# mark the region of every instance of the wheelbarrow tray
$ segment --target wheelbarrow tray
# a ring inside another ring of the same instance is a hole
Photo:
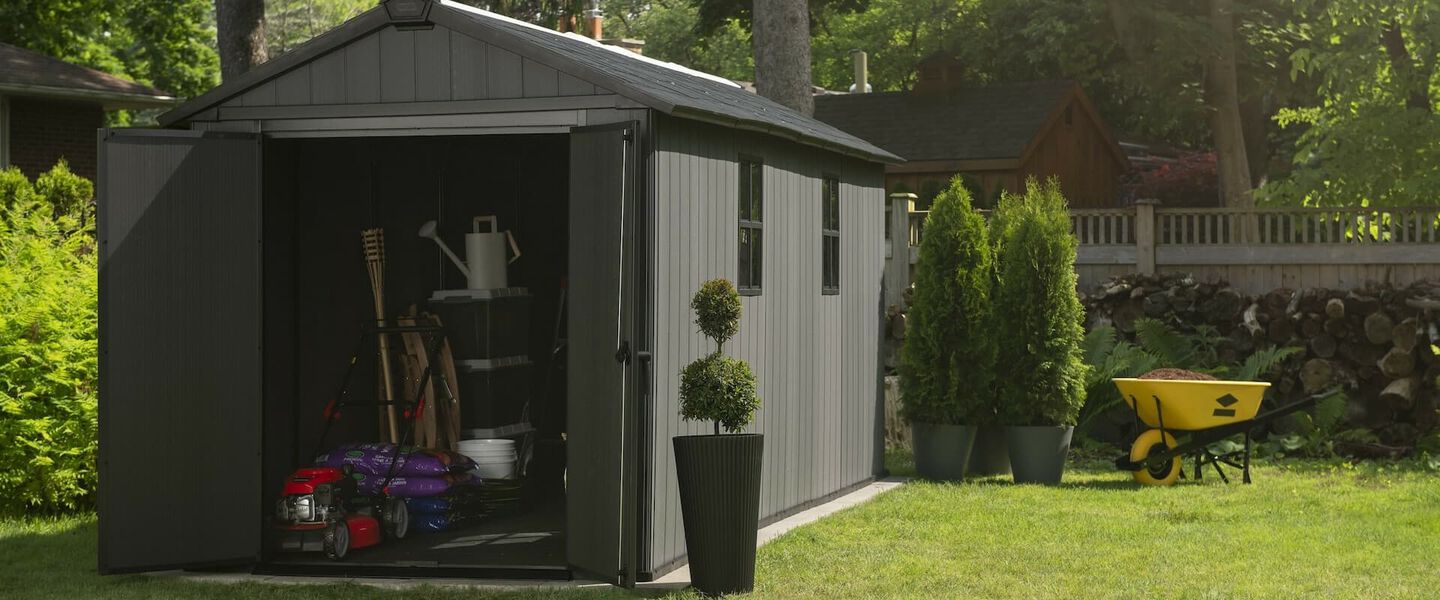
[[[1249,421],[1255,418],[1260,408],[1268,382],[1139,379],[1131,378],[1115,378],[1114,382],[1126,402],[1147,427],[1181,431],[1196,431]]]

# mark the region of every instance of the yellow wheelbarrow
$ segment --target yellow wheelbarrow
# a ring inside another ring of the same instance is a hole
[[[1132,472],[1136,482],[1151,485],[1170,485],[1183,475],[1183,458],[1194,457],[1194,478],[1201,479],[1204,465],[1212,465],[1223,481],[1229,481],[1221,465],[1242,469],[1244,483],[1251,483],[1250,469],[1251,431],[1255,426],[1308,407],[1316,401],[1313,397],[1259,415],[1265,390],[1271,385],[1264,382],[1141,379],[1117,378],[1112,380],[1133,412],[1139,433],[1128,454],[1115,459],[1117,468]],[[1220,454],[1209,451],[1210,444],[1237,434],[1244,434],[1244,450]]]

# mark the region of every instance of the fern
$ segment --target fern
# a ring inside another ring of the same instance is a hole
[[[1136,321],[1135,326],[1137,339],[1142,347],[1156,357],[1161,365],[1182,368],[1197,366],[1193,364],[1196,354],[1196,345],[1193,340],[1177,332],[1162,322],[1154,319],[1145,318]]]
[[[1272,347],[1258,350],[1245,359],[1238,369],[1234,371],[1233,379],[1244,381],[1253,381],[1261,379],[1286,359],[1300,351],[1298,347]]]

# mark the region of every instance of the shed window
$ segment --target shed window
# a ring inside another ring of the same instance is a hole
[[[759,159],[741,158],[740,163],[739,202],[739,265],[737,286],[740,293],[748,295],[757,295],[761,292],[762,280],[762,262],[763,182],[763,164]]]
[[[840,220],[839,181],[836,177],[828,176],[823,178],[821,199],[822,207],[821,231],[822,275],[822,294],[838,294],[840,283],[839,277],[840,259]]]

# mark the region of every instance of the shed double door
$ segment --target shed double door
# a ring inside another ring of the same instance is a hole
[[[260,142],[256,135],[159,130],[110,130],[101,132],[97,206],[99,249],[99,571],[109,573],[254,561],[260,550],[261,363]]]

